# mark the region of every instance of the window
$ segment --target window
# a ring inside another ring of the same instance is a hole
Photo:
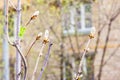
[[[75,6],[70,6],[69,11],[66,15],[67,16],[63,16],[67,19],[64,19],[64,26],[63,24],[64,28],[63,33],[66,34],[75,34],[75,32],[76,30],[78,34],[89,34],[91,30],[92,26],[92,19],[91,15],[92,17],[91,10],[91,4],[87,3],[89,4],[83,4],[79,6],[81,7],[77,8],[73,7]]]

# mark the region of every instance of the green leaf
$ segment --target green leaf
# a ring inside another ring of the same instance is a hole
[[[22,38],[24,36],[26,29],[25,27],[21,26],[20,29],[19,33],[19,37]]]

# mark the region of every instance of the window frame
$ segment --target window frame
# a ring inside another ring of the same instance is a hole
[[[70,18],[66,20],[71,20],[69,22],[70,24],[66,26],[63,25],[63,26],[68,28],[69,26],[69,29],[65,29],[64,27],[63,32],[64,35],[71,34],[72,35],[73,33],[73,36],[76,32],[77,30],[77,33],[81,35],[85,35],[89,34],[92,28],[92,21],[92,16],[90,16],[89,20],[90,18],[90,22],[88,23],[91,23],[90,26],[91,24],[91,27],[86,27],[86,22],[85,22],[87,18],[86,19],[86,14],[85,9],[86,5],[90,5],[91,7],[91,3],[87,3],[85,4],[81,4],[79,8],[78,9],[80,10],[80,14],[78,15],[78,14],[75,7],[74,6],[70,6],[69,9],[69,13],[70,17],[69,15]],[[81,24],[78,26],[79,25],[75,25],[77,24],[75,20],[75,18],[77,14],[80,19],[80,21],[77,21]],[[91,9],[90,11],[90,15],[92,13]],[[77,27],[81,26],[80,27],[80,28]],[[64,24],[66,24],[65,22]],[[92,10],[92,7],[91,8]]]

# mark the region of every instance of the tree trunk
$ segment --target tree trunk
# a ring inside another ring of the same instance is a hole
[[[20,40],[18,35],[20,27],[21,21],[21,0],[18,0],[17,3],[17,16],[16,29],[16,33],[15,34],[17,45],[20,45]],[[16,50],[16,80],[21,80],[21,75],[17,75],[21,72],[21,58],[19,52],[18,54],[18,50]]]
[[[3,55],[4,69],[4,75],[3,80],[10,80],[9,77],[9,48],[6,35],[8,27],[8,0],[4,0],[4,9],[5,23],[4,28],[3,33],[4,31],[3,38]]]

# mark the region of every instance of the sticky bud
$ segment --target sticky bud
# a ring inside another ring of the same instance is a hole
[[[94,38],[95,33],[96,31],[95,27],[92,27],[89,37],[90,37],[90,39]]]
[[[32,16],[31,19],[32,21],[34,19],[39,15],[39,11],[35,11]]]
[[[48,39],[49,35],[49,31],[47,30],[45,30],[44,41],[42,42],[47,43],[50,41]]]
[[[42,32],[41,32],[37,35],[36,40],[39,40],[41,38],[42,34]]]

